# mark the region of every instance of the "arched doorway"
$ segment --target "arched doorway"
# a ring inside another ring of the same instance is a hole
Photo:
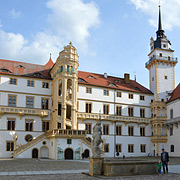
[[[48,148],[45,146],[41,147],[41,151],[40,149],[41,154],[41,158],[48,158]]]
[[[87,158],[89,157],[89,150],[87,148],[84,152],[84,157]]]
[[[34,148],[32,151],[32,158],[38,158],[38,149]]]
[[[65,151],[65,159],[73,159],[73,150],[69,148],[68,147]]]

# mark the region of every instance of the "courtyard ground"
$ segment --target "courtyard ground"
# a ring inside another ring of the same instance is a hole
[[[31,180],[29,179],[38,180],[72,180],[84,180],[101,179],[134,180],[180,180],[180,158],[170,158],[169,167],[169,174],[161,175],[146,175],[132,176],[110,177],[101,176],[97,177],[91,177],[85,174],[83,174],[83,172],[88,173],[89,164],[88,160],[73,161],[69,160],[58,161],[54,160],[46,159],[0,159],[0,180],[13,180]],[[154,160],[159,160],[159,158],[151,157],[142,157],[138,159],[149,160],[147,159]],[[131,158],[132,159],[137,159],[137,158]]]

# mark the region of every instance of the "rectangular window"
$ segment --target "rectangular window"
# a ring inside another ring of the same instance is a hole
[[[134,115],[134,108],[132,107],[128,107],[128,115],[131,117],[135,116]]]
[[[49,88],[49,83],[47,82],[42,82],[42,88]]]
[[[128,126],[128,135],[130,136],[134,136],[134,127],[132,126]]]
[[[116,125],[116,135],[122,135],[122,126],[120,125]]]
[[[34,81],[32,80],[27,80],[27,86],[32,87],[34,87]]]
[[[87,133],[87,134],[91,134],[92,132],[92,124],[90,123],[86,123],[85,126]]]
[[[10,78],[9,80],[9,84],[16,85],[17,85],[17,79],[15,78]]]
[[[145,109],[140,109],[140,116],[141,118],[145,118]]]
[[[33,131],[33,120],[30,120],[26,119],[25,122],[26,122],[25,126],[25,130],[28,131]]]
[[[152,81],[154,81],[154,77],[152,77]]]
[[[58,103],[58,115],[61,116],[61,103]]]
[[[117,97],[121,97],[121,92],[117,92]]]
[[[92,88],[86,87],[86,93],[92,94]]]
[[[145,136],[145,127],[140,127],[140,136]]]
[[[109,135],[109,125],[107,124],[103,124],[103,135]]]
[[[7,121],[7,130],[14,131],[15,129],[15,121],[16,123],[15,119],[8,118]]]
[[[104,96],[109,96],[109,90],[104,90]]]
[[[41,101],[41,108],[44,109],[48,109],[49,108],[48,104],[49,106],[49,100],[46,98],[42,98]]]
[[[146,153],[146,144],[141,144],[140,147],[141,153]]]
[[[108,115],[109,113],[109,105],[105,104],[103,106],[103,113]]]
[[[33,108],[34,106],[34,98],[32,97],[26,97],[26,107],[29,108]]]
[[[122,107],[120,106],[116,106],[116,114],[117,116],[121,116],[122,114]]]
[[[159,53],[159,56],[162,57],[162,53]]]
[[[42,131],[45,132],[49,130],[49,121],[42,121]]]
[[[86,112],[87,113],[91,113],[92,111],[92,103],[86,103],[86,110],[85,108]]]
[[[57,124],[57,128],[60,129],[61,129],[61,123],[58,122]]]
[[[170,132],[170,136],[173,136],[173,127],[170,127],[169,132]]]
[[[140,100],[143,101],[145,100],[145,96],[141,95],[140,96]]]
[[[104,144],[104,151],[105,153],[109,152],[109,144]]]
[[[164,76],[164,79],[167,80],[168,78],[168,76]]]
[[[134,153],[134,144],[128,144],[128,153]]]
[[[14,149],[14,142],[12,141],[7,141],[6,144],[6,151],[13,151]]]
[[[129,99],[133,99],[133,94],[129,93]]]
[[[67,139],[67,144],[72,144],[72,139]]]
[[[9,95],[8,98],[8,106],[10,106],[15,107],[16,105],[16,96],[14,95]]]
[[[122,145],[120,144],[116,144],[116,154],[118,152],[122,152]]]
[[[170,112],[170,119],[174,118],[173,117],[173,109],[171,109]]]

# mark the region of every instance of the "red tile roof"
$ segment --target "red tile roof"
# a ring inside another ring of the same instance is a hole
[[[51,79],[51,76],[49,75],[49,71],[51,68],[51,66],[47,66],[28,63],[16,61],[0,59],[0,74],[16,75],[23,76],[31,77],[35,78],[50,79]]]
[[[129,82],[128,84],[124,82],[124,78],[113,77],[111,76],[107,76],[107,78],[104,78],[104,75],[100,74],[92,73],[88,72],[78,71],[78,78],[82,80],[78,82],[80,83],[78,84],[90,85],[108,88],[114,88],[112,89],[122,90],[140,93],[150,94],[154,94],[149,90],[137,82],[133,80],[130,80],[130,84]],[[48,62],[44,65],[40,65],[22,62],[16,61],[6,60],[0,59],[0,74],[15,75],[28,77],[37,78],[47,79],[51,80],[51,77],[49,73],[51,69],[54,64],[50,58]],[[2,72],[2,69],[6,69],[10,72]]]
[[[179,98],[180,98],[180,82],[179,84],[174,90],[172,93],[171,97],[168,102],[168,103],[173,101]]]
[[[100,74],[97,74],[88,72],[78,71],[78,77],[82,80],[78,82],[80,83],[79,84],[91,85],[95,86],[99,86],[107,88],[113,88],[113,89],[129,91],[140,93],[151,94],[153,95],[153,93],[149,90],[143,86],[141,85],[137,82],[133,80],[130,80],[130,83],[128,84],[124,82],[124,78],[113,77],[111,76],[107,76],[107,78],[104,78],[104,75]],[[110,84],[114,85],[115,86],[110,86]],[[86,82],[82,82],[83,79]],[[92,78],[93,77],[95,78]]]

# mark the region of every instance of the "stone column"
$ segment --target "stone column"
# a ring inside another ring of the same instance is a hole
[[[89,175],[93,176],[96,175],[102,175],[103,171],[103,158],[89,158]]]

